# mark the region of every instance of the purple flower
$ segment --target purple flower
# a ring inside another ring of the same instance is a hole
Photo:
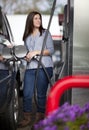
[[[52,127],[48,126],[43,129],[45,130],[57,130],[57,126],[50,126]]]
[[[56,110],[49,116],[45,118],[45,119],[41,121],[37,124],[35,124],[35,130],[70,130],[74,128],[77,130],[79,130],[80,127],[80,130],[85,130],[89,129],[89,103],[88,103],[83,107],[82,108],[78,105],[77,104],[73,105],[71,105],[67,103],[65,103],[65,104],[60,107],[60,108]]]
[[[87,127],[89,130],[89,122],[88,120]]]
[[[84,130],[85,129],[85,125],[81,125],[80,128],[80,130]]]
[[[84,107],[85,111],[85,112],[89,112],[89,103],[88,103],[87,104],[86,103]]]

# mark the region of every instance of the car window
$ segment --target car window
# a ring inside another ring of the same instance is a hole
[[[3,16],[3,21],[4,25],[3,23],[3,28],[5,36],[7,36],[7,37],[10,42],[13,41],[13,37],[10,26],[8,22],[8,20],[5,14]]]
[[[13,36],[9,25],[8,20],[6,16],[1,10],[0,8],[0,33],[3,34],[11,43],[13,40]]]

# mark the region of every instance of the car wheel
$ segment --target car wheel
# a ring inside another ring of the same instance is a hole
[[[7,107],[6,111],[3,113],[2,114],[1,116],[0,114],[0,129],[3,130],[16,130],[17,128],[18,119],[19,113],[19,99],[18,90],[17,83],[15,83],[13,94],[13,95],[10,102]]]

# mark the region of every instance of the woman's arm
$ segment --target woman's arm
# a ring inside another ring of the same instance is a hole
[[[51,55],[54,53],[54,46],[52,37],[49,31],[48,36],[46,42],[46,48],[48,51],[50,56]]]
[[[54,52],[54,47],[52,38],[50,33],[49,31],[48,36],[46,42],[45,48],[44,48],[43,52],[43,56],[52,55]],[[36,50],[32,51],[29,51],[26,56],[27,61],[28,60],[30,60],[36,55],[40,55],[41,54],[41,50]],[[43,35],[45,35],[44,33]]]

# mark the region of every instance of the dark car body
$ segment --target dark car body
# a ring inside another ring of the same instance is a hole
[[[6,82],[7,86],[6,84],[6,90],[4,99],[1,97],[3,97],[2,94],[4,93],[0,93],[0,97],[3,103],[1,104],[0,105],[0,129],[3,130],[16,130],[17,126],[18,119],[19,109],[19,104],[18,91],[19,79],[17,80],[18,75],[18,71],[16,70],[17,66],[15,64],[14,66],[10,64],[8,64],[8,72],[9,72],[7,76],[3,79],[0,79],[0,84],[1,84],[3,83],[1,82]],[[1,31],[0,35],[0,39],[3,36],[4,37],[11,43],[12,43],[14,39],[13,38],[12,32],[7,18],[4,12],[3,13],[1,6],[0,8],[0,30],[1,28],[0,33]],[[6,56],[9,57],[10,53],[13,52],[13,49],[9,49],[10,52],[9,55]],[[0,43],[1,44],[2,44],[3,48],[7,47],[3,45],[3,43]],[[2,88],[3,91],[3,87],[2,84],[0,90]],[[8,52],[8,48],[6,51]],[[5,63],[7,62],[3,63],[3,64],[7,64]]]

